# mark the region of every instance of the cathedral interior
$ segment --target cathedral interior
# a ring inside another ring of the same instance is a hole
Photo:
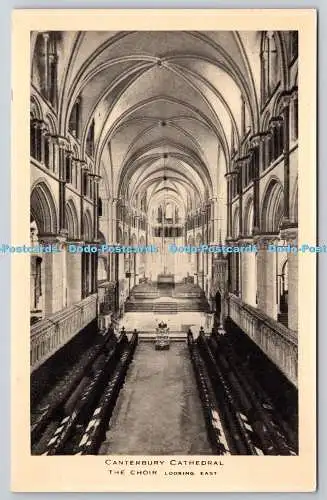
[[[56,245],[57,252],[31,254],[30,290],[31,296],[31,448],[33,454],[250,455],[294,455],[298,454],[297,325],[298,291],[297,254],[269,251],[269,245],[283,246],[298,239],[298,31],[254,32],[218,31],[202,32],[168,31],[90,32],[31,32],[30,149],[30,224],[31,246]],[[105,246],[138,247],[144,251],[92,252]],[[232,248],[232,252],[197,251],[211,246]],[[168,245],[196,250],[173,253]],[[256,251],[240,252],[246,246],[256,247]],[[82,253],[68,250],[83,247]],[[153,245],[158,251],[146,251]]]

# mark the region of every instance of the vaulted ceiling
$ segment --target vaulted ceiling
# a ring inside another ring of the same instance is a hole
[[[258,101],[260,78],[260,32],[175,32],[157,31],[153,32],[62,32],[58,38],[59,112],[60,133],[66,136],[71,111],[77,98],[81,98],[81,154],[84,154],[87,134],[93,118],[95,125],[95,165],[108,181],[111,197],[122,196],[133,204],[146,193],[148,203],[159,202],[165,192],[172,199],[182,201],[185,211],[191,206],[199,205],[217,193],[217,186],[227,169],[233,148],[237,148],[242,134],[242,102],[244,102],[246,127],[255,131],[258,126]]]

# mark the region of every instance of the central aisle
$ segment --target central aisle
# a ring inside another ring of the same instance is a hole
[[[133,362],[130,366],[124,386],[119,396],[105,440],[100,449],[99,454],[164,455],[213,454],[207,438],[201,403],[198,395],[196,383],[186,343],[172,343],[168,351],[156,351],[152,342],[140,342],[136,350]]]

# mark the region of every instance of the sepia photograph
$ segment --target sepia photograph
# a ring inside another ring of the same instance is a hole
[[[299,164],[299,108],[302,96],[297,73],[301,60],[298,29],[281,29],[170,29],[165,29],[114,30],[30,29],[29,129],[24,132],[29,139],[29,240],[14,250],[28,260],[29,284],[29,452],[32,457],[69,456],[101,456],[108,475],[125,475],[125,465],[133,466],[129,474],[156,475],[168,455],[169,475],[194,476],[193,465],[203,466],[208,476],[217,475],[227,456],[300,456],[299,429],[299,260],[311,259],[313,241],[304,240],[300,225],[309,223],[298,215]]]
[[[298,82],[298,32],[88,32],[55,32],[31,33],[31,245],[45,246],[31,255],[31,433],[33,454],[201,454],[288,455],[297,453],[297,257],[285,252],[268,251],[267,244],[284,245],[297,236]],[[43,252],[50,243],[53,251]]]

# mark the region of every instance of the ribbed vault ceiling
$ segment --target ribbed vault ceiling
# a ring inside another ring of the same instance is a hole
[[[81,139],[83,153],[90,124],[95,119],[95,166],[101,172],[106,171],[104,176],[110,184],[111,197],[123,197],[132,203],[147,193],[148,206],[161,199],[164,191],[173,200],[182,200],[187,211],[186,200],[193,199],[192,206],[198,205],[216,194],[220,168],[226,171],[233,145],[237,146],[242,135],[241,124],[242,99],[245,103],[247,125],[254,131],[258,128],[259,63],[260,33],[218,32],[68,32],[62,33],[60,43],[62,50],[58,68],[60,80],[59,88],[60,134],[66,135],[71,111],[77,98],[81,97]],[[162,181],[165,174],[167,181]]]

